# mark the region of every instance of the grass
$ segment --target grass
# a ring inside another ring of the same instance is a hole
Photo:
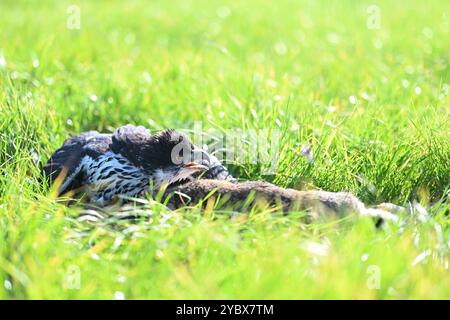
[[[450,185],[450,46],[450,5],[444,1],[409,1],[401,4],[394,1],[243,1],[32,1],[2,0],[0,10],[0,299],[160,298],[289,298],[448,299],[450,295],[449,256],[450,231],[446,193]],[[40,167],[69,135],[92,129],[108,132],[125,123],[142,124],[153,130],[169,127],[190,129],[201,121],[203,130],[274,129],[281,131],[277,173],[264,176],[264,166],[244,162],[228,164],[233,174],[242,179],[264,179],[285,187],[351,191],[367,203],[391,202],[402,205],[412,201],[438,203],[429,209],[430,219],[422,224],[410,218],[405,226],[392,225],[376,232],[371,221],[353,218],[303,224],[297,213],[287,216],[261,210],[230,218],[229,213],[218,210],[205,212],[195,208],[172,212],[157,204],[148,204],[152,216],[137,223],[110,220],[93,226],[74,220],[81,208],[64,206],[40,182]],[[68,7],[75,3],[81,10],[81,29],[67,29]],[[380,29],[367,28],[367,8],[375,3],[380,10]],[[301,154],[301,146],[310,141],[316,158],[311,165]]]

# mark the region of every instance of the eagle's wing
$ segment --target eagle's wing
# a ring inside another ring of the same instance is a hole
[[[112,136],[111,151],[115,153],[120,154],[128,159],[132,163],[136,166],[142,167],[145,161],[145,155],[152,140],[152,136],[148,129],[142,126],[125,125],[115,130]]]
[[[92,158],[95,158],[108,151],[111,143],[111,136],[106,134],[101,134],[96,131],[89,131],[67,139],[62,146],[54,152],[43,169],[45,175],[52,184],[59,176],[62,180],[59,189],[59,194],[62,194],[72,189],[75,189],[81,186],[81,173],[83,166],[83,161],[87,155]]]

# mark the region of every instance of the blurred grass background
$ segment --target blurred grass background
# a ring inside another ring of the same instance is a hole
[[[448,298],[450,294],[448,262],[449,237],[446,195],[450,182],[450,81],[449,76],[450,4],[446,1],[253,1],[0,1],[0,298],[290,298]],[[207,216],[197,209],[172,212],[153,206],[153,218],[136,225],[116,222],[89,228],[72,220],[79,210],[59,204],[39,182],[39,167],[69,135],[91,129],[108,132],[125,123],[141,124],[155,130],[170,127],[191,129],[195,121],[201,121],[204,130],[278,128],[282,133],[278,172],[264,177],[261,166],[245,163],[230,164],[233,174],[243,179],[264,179],[285,187],[352,191],[368,204],[388,201],[402,205],[415,199],[424,205],[439,203],[430,209],[431,221],[374,232],[370,221],[330,223],[304,226],[295,215],[287,217],[257,211],[248,218],[231,218],[219,211]],[[381,273],[381,289],[369,289],[367,267],[377,265]],[[80,289],[70,289],[63,284],[73,266],[81,273]],[[80,8],[80,30],[67,28],[71,5]],[[367,24],[373,4],[380,10],[380,27],[372,30]],[[310,141],[316,159],[311,165],[301,155],[301,146]]]

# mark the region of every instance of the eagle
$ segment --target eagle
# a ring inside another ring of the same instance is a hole
[[[62,146],[53,153],[43,169],[44,175],[52,185],[57,182],[58,194],[85,192],[88,196],[90,202],[103,207],[113,201],[115,197],[139,197],[152,188],[157,191],[163,186],[170,188],[178,186],[198,178],[203,178],[221,180],[236,181],[229,173],[226,167],[213,155],[194,145],[187,136],[173,129],[169,129],[153,134],[146,128],[142,126],[125,125],[116,129],[112,134],[106,134],[95,131],[90,131],[71,137],[64,142]]]

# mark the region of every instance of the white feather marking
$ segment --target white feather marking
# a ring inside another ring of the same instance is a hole
[[[89,185],[89,193],[91,200],[100,205],[105,205],[114,195],[120,195],[135,196],[143,192],[148,184],[149,177],[142,168],[136,167],[128,161],[125,157],[111,152],[108,152],[95,159],[90,158],[86,160],[85,169],[86,167],[86,179],[85,183]],[[116,186],[120,183],[120,187]]]

